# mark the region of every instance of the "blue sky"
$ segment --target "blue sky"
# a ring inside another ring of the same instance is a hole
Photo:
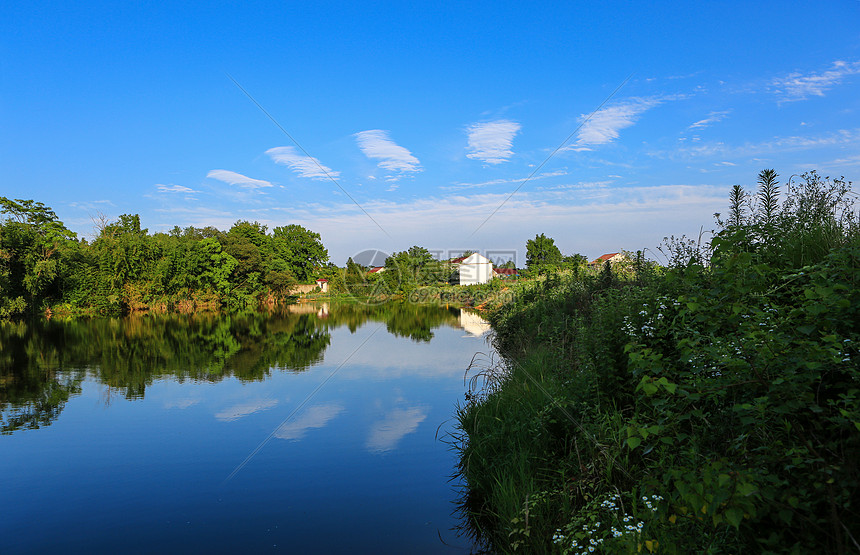
[[[728,188],[737,183],[752,187],[759,170],[774,167],[782,179],[812,169],[853,180],[860,174],[860,1],[818,3],[732,2],[662,4],[615,2],[422,4],[321,2],[136,4],[15,2],[4,4],[0,21],[0,195],[44,201],[73,231],[92,237],[93,217],[137,213],[151,232],[187,225],[227,228],[240,218],[275,226],[298,223],[320,233],[336,264],[365,249],[402,250],[415,244],[446,252],[465,249],[517,251],[522,265],[526,240],[544,232],[564,251],[595,257],[605,252],[656,247],[665,235],[695,234],[713,226],[713,212],[725,211]]]

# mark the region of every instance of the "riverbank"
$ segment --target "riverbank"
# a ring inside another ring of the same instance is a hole
[[[687,553],[700,552],[848,552],[860,537],[856,500],[860,494],[860,353],[860,242],[856,237],[810,264],[794,264],[788,256],[751,252],[741,236],[721,235],[707,267],[693,262],[666,268],[647,267],[628,279],[612,275],[551,275],[541,280],[521,283],[514,302],[497,305],[488,311],[501,359],[472,369],[467,403],[458,411],[460,471],[467,485],[461,506],[471,533],[493,551],[538,553],[623,552]]]

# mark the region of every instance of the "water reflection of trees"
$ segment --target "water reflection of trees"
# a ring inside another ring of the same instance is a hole
[[[345,326],[353,333],[369,321],[384,322],[391,334],[423,342],[432,340],[433,330],[443,325],[457,327],[459,310],[411,304],[392,304],[373,306],[347,304],[308,310],[308,306],[290,307],[271,313],[153,315],[85,320],[0,322],[0,434],[46,426],[56,419],[71,396],[80,393],[83,380],[89,377],[106,386],[110,394],[118,393],[129,399],[142,398],[148,386],[158,379],[189,380],[215,382],[231,376],[241,380],[264,380],[274,371],[302,372],[321,361],[331,339],[330,330]]]

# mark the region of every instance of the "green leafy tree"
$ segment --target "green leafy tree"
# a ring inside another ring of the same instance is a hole
[[[198,289],[210,287],[225,297],[229,295],[232,285],[230,278],[239,263],[234,257],[223,251],[219,242],[213,238],[206,238],[196,243],[192,249],[190,256],[189,271],[195,277],[194,284]]]
[[[77,246],[76,235],[67,229],[52,210],[40,202],[0,197],[0,212],[6,215],[6,220],[0,223],[0,308],[0,316],[7,316],[37,308],[44,300],[61,298],[64,284],[63,277],[67,272]]]
[[[307,282],[313,277],[315,268],[322,265],[328,261],[328,251],[323,245],[319,234],[296,224],[291,224],[286,226],[278,227],[273,230],[273,250],[275,256],[285,261],[290,272],[300,282]]]
[[[536,235],[535,239],[526,241],[526,262],[527,268],[531,271],[544,274],[547,270],[557,268],[562,262],[562,255],[560,250],[555,244],[553,239],[542,234]]]
[[[569,255],[563,256],[561,262],[560,266],[563,268],[572,270],[577,271],[588,263],[588,259],[584,255],[578,254]]]
[[[387,258],[385,263],[386,271],[382,273],[381,279],[385,282],[385,286],[391,291],[409,292],[420,286],[437,284],[447,282],[448,274],[446,266],[436,259],[432,255],[425,247],[414,246],[405,251],[397,252]]]

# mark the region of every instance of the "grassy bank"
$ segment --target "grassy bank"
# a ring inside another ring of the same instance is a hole
[[[515,300],[490,311],[501,359],[473,368],[473,387],[459,412],[461,472],[468,485],[461,504],[471,532],[492,551],[536,553],[847,553],[860,551],[860,363],[860,244],[855,223],[836,219],[833,210],[806,216],[788,202],[780,218],[769,225],[742,219],[717,234],[708,251],[689,252],[670,268],[642,267],[636,275],[623,278],[612,274],[552,276],[523,285]]]

